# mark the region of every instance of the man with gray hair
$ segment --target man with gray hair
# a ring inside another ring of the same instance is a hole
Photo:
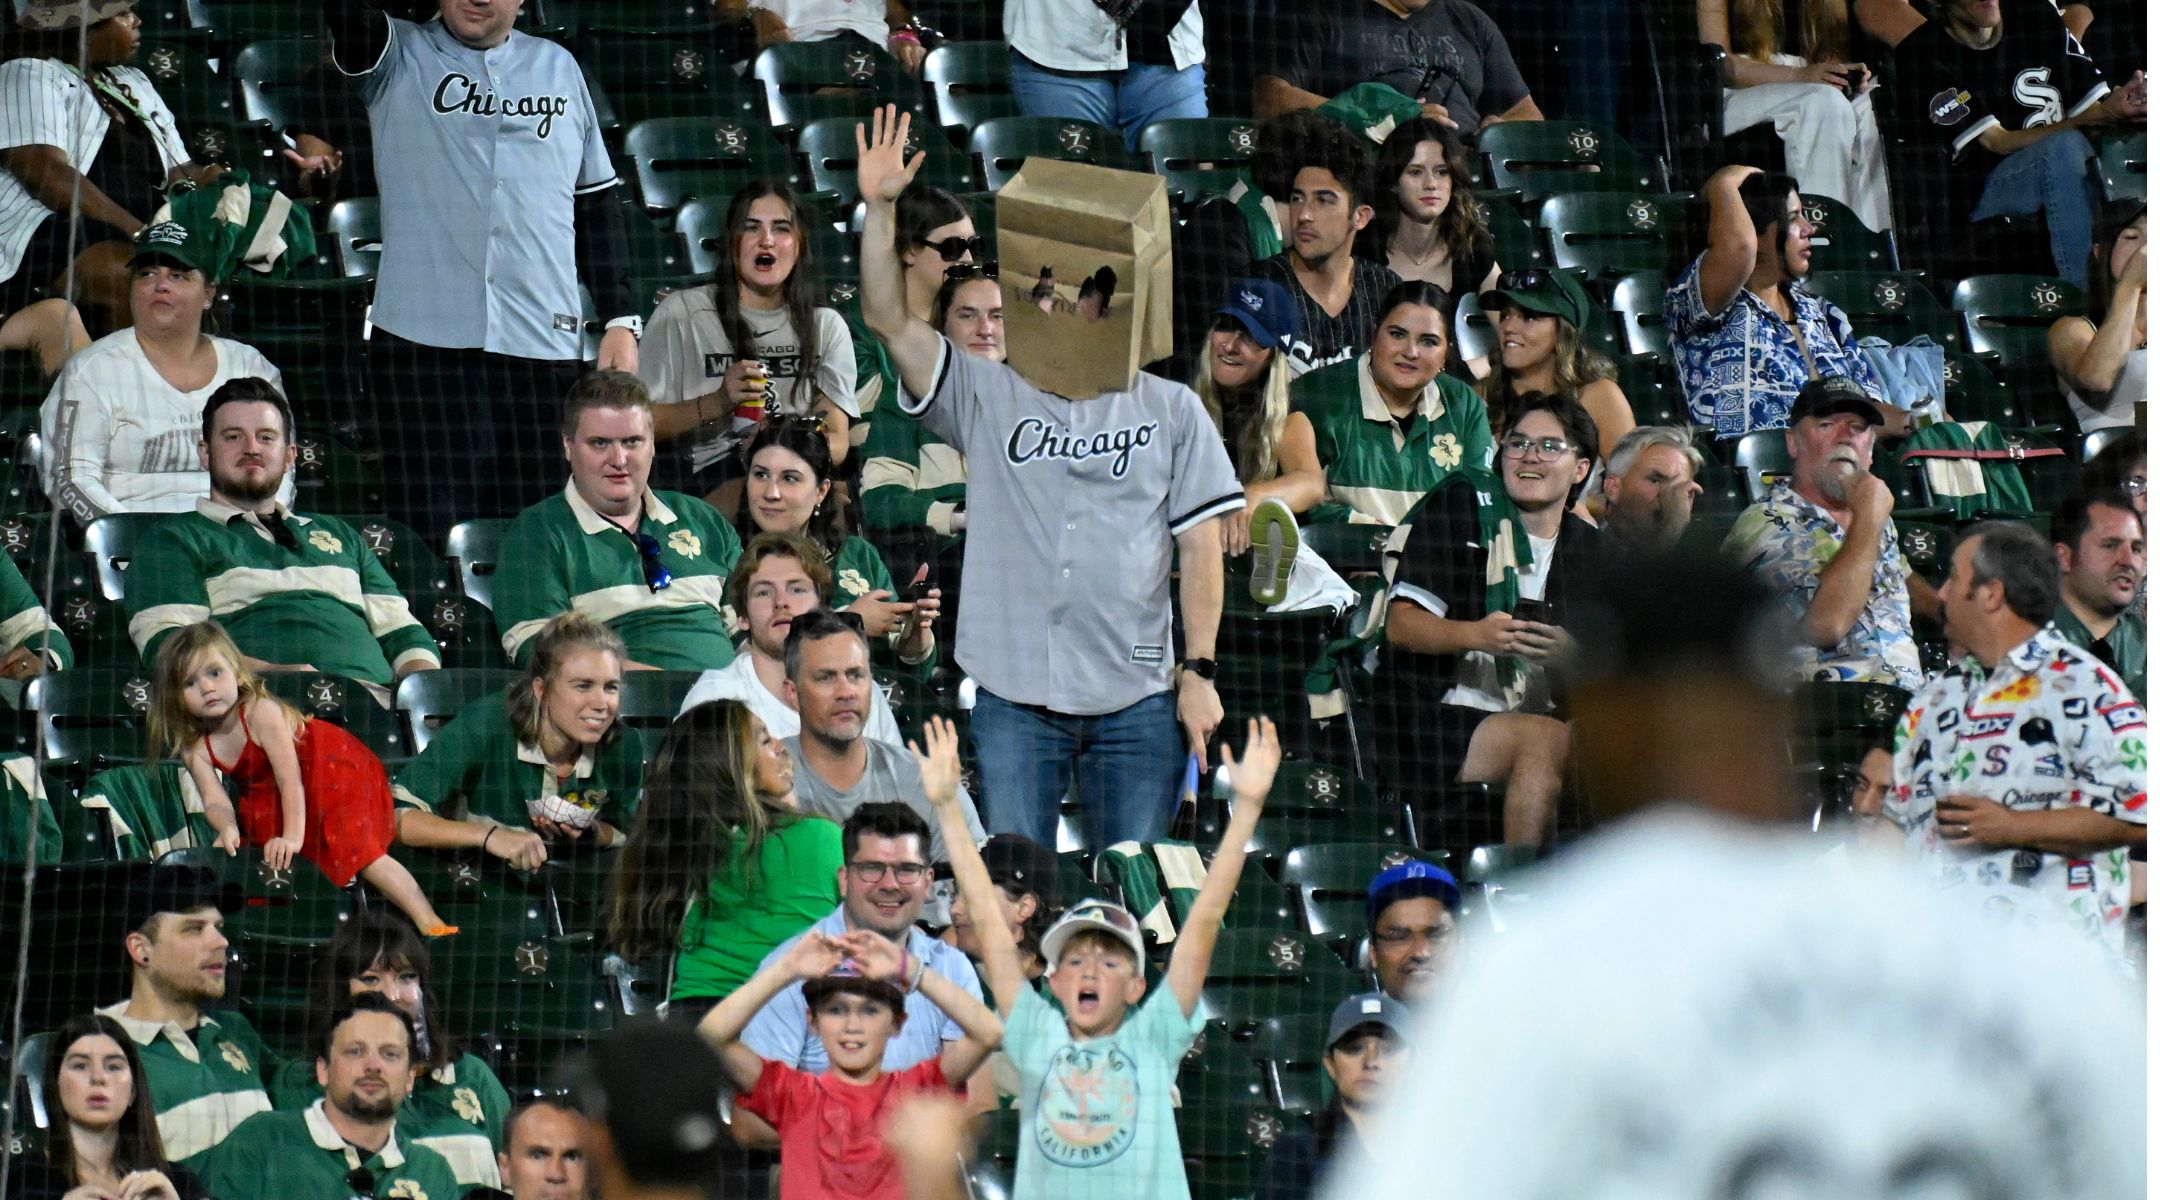
[[[2129,847],[2145,842],[2146,752],[2143,709],[2119,676],[2048,625],[2058,603],[2059,572],[2052,546],[2037,531],[2019,522],[1986,522],[1971,529],[1957,545],[1941,596],[1947,635],[1966,655],[1916,696],[1895,730],[1892,789],[1883,811],[1905,834],[1907,847],[1943,884],[1963,886],[1991,908],[2036,923],[2065,923],[2123,960],[2130,893]]]
[[[1693,505],[1704,489],[1695,481],[1704,461],[1687,428],[1669,425],[1638,425],[1623,436],[1607,457],[1601,488],[1605,501],[1603,527],[1608,537],[1607,552],[1632,553],[1669,549],[1677,543],[1691,521]]]
[[[1777,482],[1763,500],[1744,510],[1724,545],[1727,556],[1757,572],[1785,602],[1801,631],[1794,664],[1800,679],[1875,682],[1916,690],[1923,682],[1912,616],[1939,617],[1936,593],[1915,574],[1900,551],[1890,515],[1893,503],[1888,486],[1870,471],[1875,430],[1884,421],[1870,394],[1847,378],[1826,375],[1804,384],[1792,406],[1785,438],[1793,463],[1791,479]]]

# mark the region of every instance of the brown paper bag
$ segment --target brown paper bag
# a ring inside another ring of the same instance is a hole
[[[1172,282],[1169,208],[1164,180],[1158,176],[1043,158],[1030,158],[996,195],[997,239],[1009,364],[1034,385],[1057,395],[1080,398],[1129,389],[1142,365],[1170,355]]]

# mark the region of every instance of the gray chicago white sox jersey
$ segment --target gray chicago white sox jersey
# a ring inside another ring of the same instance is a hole
[[[1116,711],[1169,688],[1173,661],[1169,579],[1175,537],[1201,522],[1242,508],[1243,491],[1222,442],[1195,393],[1182,385],[1141,373],[1129,390],[1074,401],[1044,392],[1004,365],[966,355],[941,339],[940,363],[927,400],[901,392],[899,407],[967,455],[969,521],[955,660],[983,687],[1005,700],[1087,717]]]
[[[580,357],[581,309],[575,260],[574,197],[614,186],[616,179],[581,72],[566,49],[520,32],[485,52],[460,43],[437,20],[421,25],[394,18],[382,57],[359,73],[374,135],[384,241],[372,322],[400,338],[442,348],[476,348],[522,358],[565,360]]]

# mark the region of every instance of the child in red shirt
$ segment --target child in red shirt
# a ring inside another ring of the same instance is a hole
[[[915,1093],[947,1091],[963,1083],[1003,1038],[1002,1021],[984,1004],[880,934],[860,929],[837,939],[812,932],[715,1007],[700,1023],[699,1034],[718,1049],[725,1070],[740,1093],[738,1105],[771,1123],[781,1139],[779,1200],[904,1200],[904,1179],[884,1138],[885,1123],[901,1100]],[[824,1045],[830,1066],[825,1074],[814,1074],[761,1058],[739,1040],[744,1027],[775,995],[801,980],[811,1029]],[[918,988],[967,1035],[945,1047],[940,1056],[891,1074],[882,1068],[886,1044],[905,1018],[904,992]]]

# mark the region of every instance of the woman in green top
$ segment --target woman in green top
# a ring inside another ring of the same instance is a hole
[[[448,1161],[462,1188],[502,1187],[495,1153],[502,1148],[510,1101],[506,1090],[484,1061],[458,1047],[440,1021],[440,1002],[427,945],[410,924],[386,913],[367,913],[343,922],[318,958],[309,997],[308,1021],[310,1045],[322,1041],[325,1023],[353,996],[369,991],[384,995],[406,1013],[415,1024],[418,1077],[398,1114],[397,1133],[405,1142],[427,1146]],[[272,1101],[278,1109],[301,1109],[323,1095],[311,1058],[284,1061],[271,1083]]]
[[[927,674],[935,649],[934,621],[942,594],[933,587],[914,603],[899,599],[884,560],[870,543],[849,533],[845,502],[833,489],[831,456],[815,418],[767,418],[742,449],[748,473],[744,496],[745,541],[759,532],[778,532],[807,537],[828,555],[834,580],[829,606],[857,614],[874,646],[884,642],[901,664]],[[917,572],[916,584],[926,579],[927,567]]]
[[[698,705],[679,716],[667,730],[647,781],[647,795],[614,878],[610,933],[615,950],[634,963],[674,951],[669,1015],[695,1020],[747,980],[771,950],[831,913],[839,903],[838,874],[843,862],[840,826],[826,819],[797,812],[789,753],[745,705],[722,699]]]
[[[620,637],[594,618],[573,611],[553,618],[535,638],[526,671],[500,698],[477,701],[434,735],[423,752],[400,772],[394,785],[398,843],[416,848],[452,850],[476,847],[522,870],[535,870],[550,857],[550,847],[588,839],[598,848],[618,846],[635,807],[643,775],[641,738],[617,720],[625,647]]]

